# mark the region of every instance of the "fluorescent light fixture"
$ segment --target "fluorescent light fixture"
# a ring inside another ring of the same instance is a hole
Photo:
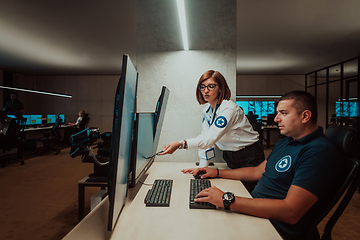
[[[12,87],[10,86],[0,85],[0,88],[12,90],[22,91],[26,92],[42,94],[54,96],[63,97],[72,98],[72,95],[56,93],[52,92],[48,92],[35,90],[23,88]]]
[[[186,22],[185,11],[184,0],[177,0],[177,4],[179,17],[181,29],[182,36],[184,48],[184,50],[189,50],[188,43],[187,31]]]
[[[265,99],[274,98],[278,99],[282,96],[272,95],[258,95],[260,96],[252,95],[247,96],[245,95],[237,95],[236,97],[237,99],[246,98],[250,99],[255,98],[263,98]]]
[[[352,97],[348,99],[343,98],[342,100],[339,98],[338,101],[346,101],[358,100],[358,98],[356,97]]]

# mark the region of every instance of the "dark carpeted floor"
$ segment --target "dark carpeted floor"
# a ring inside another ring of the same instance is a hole
[[[0,211],[0,239],[13,240],[35,239],[40,240],[56,240],[61,239],[77,224],[78,216],[77,199],[78,201],[78,181],[93,171],[93,165],[88,163],[82,163],[80,157],[74,158],[70,158],[69,153],[69,148],[62,150],[57,156],[53,153],[42,156],[35,156],[31,153],[24,154],[25,165],[21,165],[17,162],[12,162],[4,168],[0,168],[0,190],[1,194]],[[332,235],[334,240],[351,239],[360,239],[360,194],[356,193],[349,205],[335,227]],[[89,212],[90,198],[100,188],[86,188],[85,194],[86,204],[86,212]],[[322,223],[319,228],[321,232],[325,224]]]

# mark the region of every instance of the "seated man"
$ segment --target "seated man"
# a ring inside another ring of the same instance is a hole
[[[280,140],[275,146],[273,150],[265,161],[257,167],[223,170],[207,168],[196,168],[183,170],[184,173],[189,172],[196,175],[199,170],[207,171],[201,178],[214,177],[251,181],[259,181],[251,194],[253,198],[238,197],[230,193],[225,193],[214,186],[204,190],[198,194],[196,201],[201,202],[209,202],[219,207],[223,207],[246,214],[269,219],[284,239],[303,239],[310,221],[302,218],[305,214],[324,194],[332,185],[340,172],[342,164],[340,154],[323,133],[323,129],[316,126],[317,116],[316,99],[309,93],[302,91],[293,91],[282,96],[278,105],[275,121],[279,126],[280,132],[288,137]]]
[[[68,125],[77,126],[77,128],[84,117],[85,115],[85,111],[83,110],[81,110],[78,115],[79,116],[76,121],[75,123],[68,123]]]

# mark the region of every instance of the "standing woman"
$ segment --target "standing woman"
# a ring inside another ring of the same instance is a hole
[[[230,169],[239,168],[243,167],[256,166],[263,162],[265,158],[262,145],[259,140],[259,135],[252,127],[243,111],[237,104],[230,100],[231,93],[225,79],[219,71],[209,70],[204,73],[200,78],[197,86],[196,95],[198,101],[201,105],[206,104],[203,110],[202,134],[196,137],[180,141],[172,142],[165,146],[162,153],[159,155],[171,154],[178,149],[191,149],[198,148],[200,161],[199,167],[204,167],[209,165],[208,161],[215,156],[214,145],[218,146],[219,149],[223,151],[223,158]]]

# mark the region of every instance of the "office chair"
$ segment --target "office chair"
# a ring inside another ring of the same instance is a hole
[[[60,122],[61,122],[61,118],[58,117],[55,122],[51,130],[52,131],[44,131],[43,133],[44,137],[38,138],[38,141],[42,142],[44,147],[46,148],[35,152],[38,153],[40,152],[41,156],[44,152],[56,151],[55,152],[57,155],[60,151],[60,149],[52,148],[51,149],[51,144],[61,142],[59,141],[63,138],[62,137],[58,130],[59,130]]]
[[[6,132],[1,137],[0,149],[2,149],[4,153],[7,152],[7,155],[5,159],[3,159],[3,163],[1,167],[4,168],[6,164],[6,162],[10,163],[11,160],[21,161],[21,165],[24,165],[24,162],[21,156],[22,154],[22,144],[21,131],[23,128],[20,124],[21,122],[17,119],[15,118],[10,120],[10,123],[8,128]],[[10,151],[15,148],[18,148],[18,158],[12,158],[10,154]]]
[[[264,140],[266,143],[266,139],[263,136],[263,132],[262,125],[261,121],[258,121],[257,118],[258,115],[253,115],[251,111],[250,110],[248,115],[246,115],[246,116],[253,128],[259,135],[259,139],[262,144],[263,144]]]
[[[325,134],[329,139],[341,152],[343,159],[343,167],[339,177],[333,186],[329,190],[322,199],[319,199],[317,203],[310,209],[306,215],[311,216],[311,225],[308,229],[307,234],[307,240],[320,239],[320,237],[317,226],[334,207],[339,201],[339,203],[331,217],[326,224],[325,227],[324,233],[321,239],[326,240],[331,240],[331,232],[335,224],[343,212],[350,201],[358,186],[360,177],[359,172],[359,163],[355,158],[357,154],[355,146],[357,146],[356,130],[354,128],[343,126],[331,126],[326,130]],[[341,201],[340,199],[344,195]]]

